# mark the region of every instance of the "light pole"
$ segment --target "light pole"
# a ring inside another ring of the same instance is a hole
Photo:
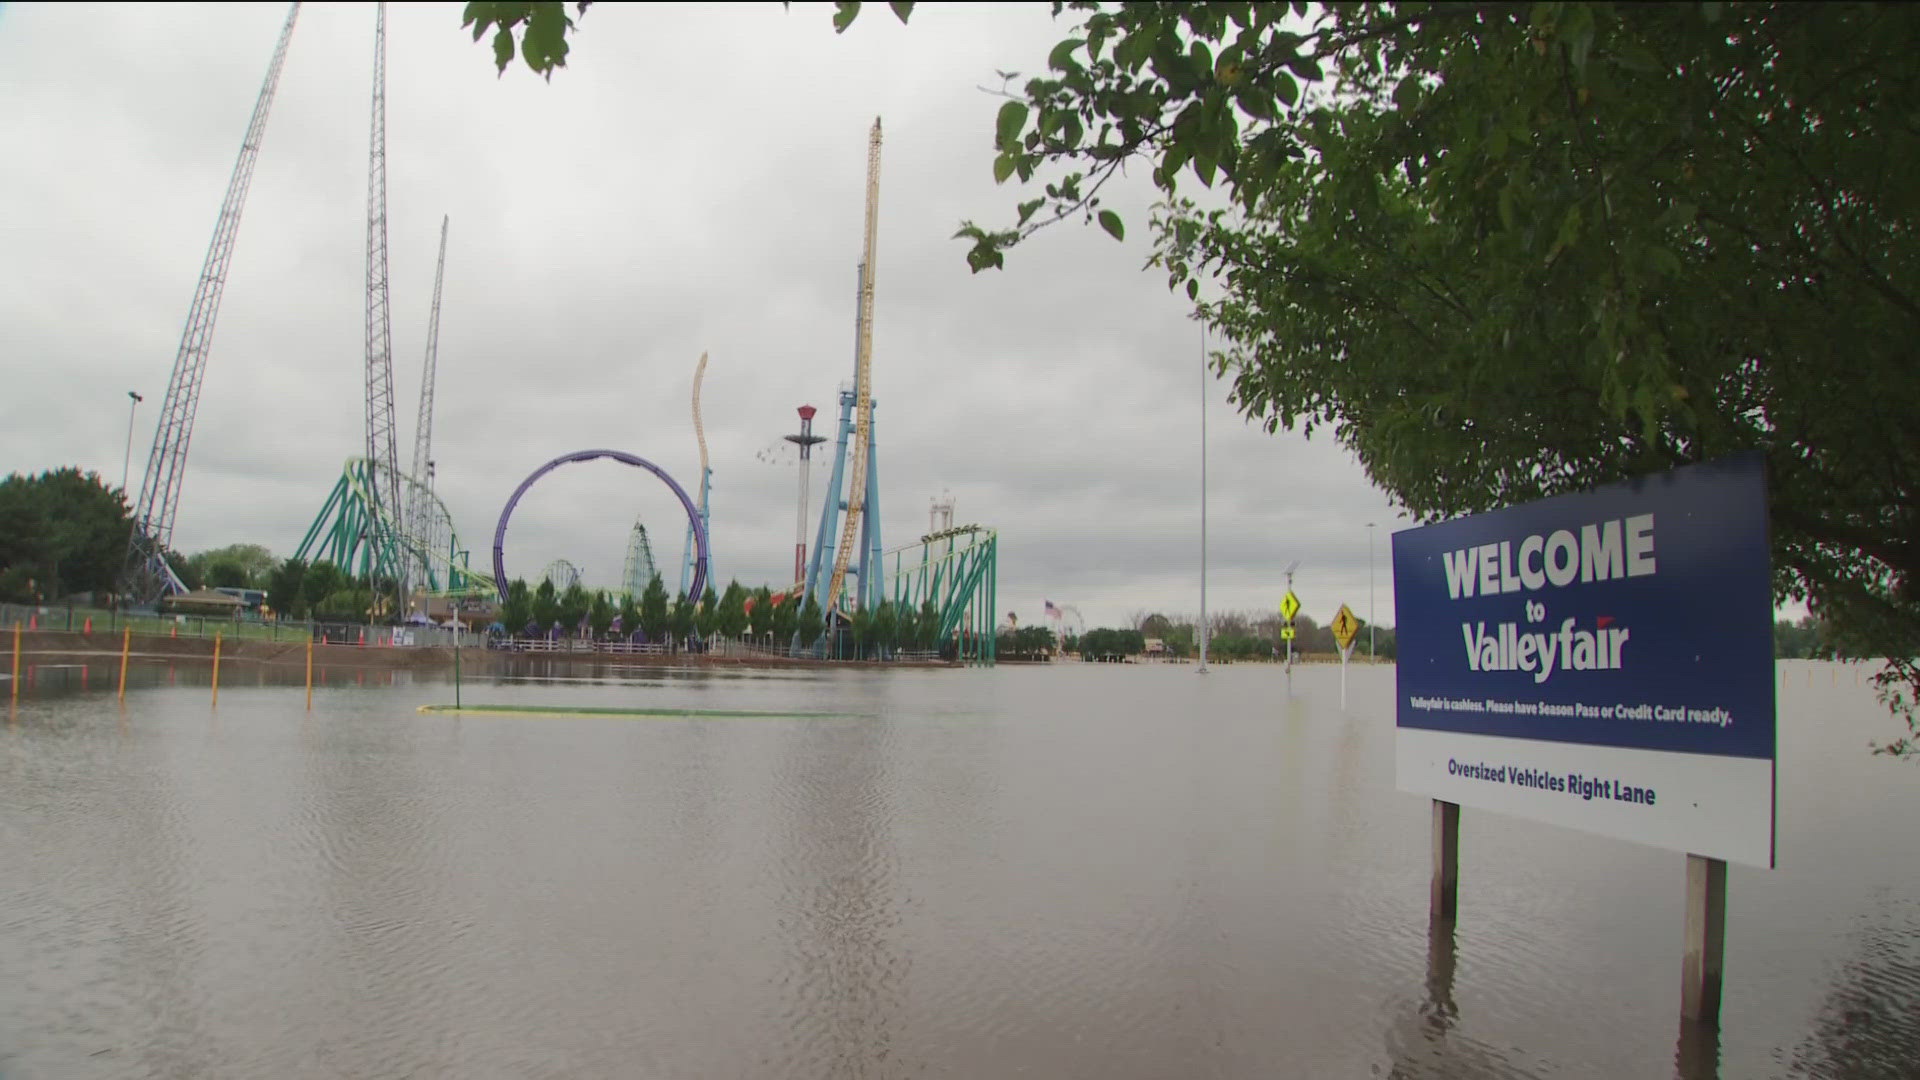
[[[1208,637],[1208,624],[1206,600],[1207,536],[1206,494],[1207,490],[1206,403],[1207,378],[1205,344],[1205,323],[1201,324],[1201,413],[1200,436],[1201,477],[1200,490],[1200,586],[1199,666],[1196,673],[1207,673]]]
[[[136,392],[129,390],[128,395],[131,400],[130,405],[129,424],[123,466],[123,475],[122,492],[126,492],[128,483],[130,479],[130,455],[135,413],[137,406],[143,399],[141,395]]]
[[[1374,530],[1377,524],[1371,521],[1366,524],[1369,540],[1369,617],[1368,621],[1369,637],[1369,660],[1376,660],[1377,632],[1374,619],[1375,572],[1374,563]]]

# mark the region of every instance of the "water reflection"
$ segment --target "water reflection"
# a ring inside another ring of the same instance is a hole
[[[1904,825],[1920,807],[1910,776],[1853,750],[1794,750],[1783,798],[1783,866],[1742,883],[1729,1009],[1720,1031],[1676,1027],[1679,906],[1675,862],[1588,837],[1476,814],[1463,858],[1462,924],[1424,928],[1430,806],[1394,792],[1384,683],[1355,672],[1354,709],[1338,712],[1336,673],[1297,673],[1294,695],[1250,665],[1195,679],[1190,669],[879,673],[520,669],[468,681],[474,701],[829,711],[859,719],[566,719],[421,717],[414,706],[452,697],[433,674],[337,671],[306,713],[299,669],[237,667],[215,722],[203,664],[135,666],[125,710],[114,701],[112,665],[63,690],[48,674],[0,732],[0,1066],[4,1076],[832,1076],[1263,1077],[1780,1076],[1903,1078],[1920,1052],[1920,840]],[[1844,708],[1822,711],[1819,746],[1836,745]]]
[[[1501,1051],[1458,1030],[1460,1016],[1454,989],[1457,954],[1456,926],[1453,920],[1434,918],[1429,921],[1424,996],[1416,1006],[1403,1010],[1388,1032],[1387,1046],[1391,1062],[1388,1074],[1394,1080],[1476,1080],[1480,1078],[1524,1078],[1539,1075],[1509,1060]]]
[[[1792,1067],[1796,1075],[1906,1080],[1920,1073],[1920,902],[1908,897],[1900,902],[1908,910],[1905,919],[1881,911],[1855,933],[1854,953],[1839,970],[1827,993],[1812,1033],[1795,1048]]]
[[[900,942],[899,862],[892,833],[894,778],[890,775],[889,724],[862,721],[789,724],[773,782],[781,813],[775,859],[779,881],[778,916],[785,948],[779,980],[784,995],[782,1059],[801,1065],[801,1074],[852,1078],[903,1075],[918,1071],[900,1057],[899,1020],[911,958]]]

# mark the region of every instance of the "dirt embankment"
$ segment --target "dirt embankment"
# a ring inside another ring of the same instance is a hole
[[[453,664],[453,649],[421,647],[407,648],[368,647],[314,643],[315,666],[380,670],[448,668]],[[21,635],[22,662],[74,661],[92,658],[117,658],[123,645],[120,633],[97,632],[33,631]],[[293,665],[305,665],[306,640],[270,641],[235,639],[221,641],[221,660]],[[212,659],[215,642],[210,638],[133,635],[129,649],[136,658]],[[483,648],[462,649],[462,662],[485,664],[490,656]],[[10,654],[12,644],[9,632],[0,644]]]
[[[776,657],[685,654],[655,656],[597,653],[514,653],[471,646],[460,649],[462,666],[474,673],[520,664],[563,665],[585,667],[687,666],[788,668],[879,666],[861,662]],[[431,670],[452,668],[455,651],[449,647],[389,647],[315,643],[313,655],[316,668],[374,670]],[[24,662],[51,663],[117,659],[122,646],[121,634],[114,632],[33,631],[22,635],[22,654]],[[221,641],[221,660],[303,667],[307,651],[305,639],[274,641],[230,639]],[[212,661],[213,639],[134,634],[130,648],[134,657]],[[942,668],[954,665],[937,662],[894,662],[886,666]],[[0,648],[11,652],[11,632],[0,638]],[[7,661],[0,657],[0,674]]]

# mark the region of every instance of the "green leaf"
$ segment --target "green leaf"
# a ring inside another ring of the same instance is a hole
[[[1027,104],[1017,101],[1009,101],[1002,105],[998,113],[996,123],[996,143],[1003,148],[1015,143],[1028,118],[1029,110]]]
[[[1083,39],[1071,37],[1058,42],[1049,55],[1048,64],[1051,69],[1066,71],[1080,70],[1080,66],[1072,54],[1084,43]]]
[[[913,0],[890,0],[890,6],[899,21],[903,24],[907,23],[915,5]]]
[[[515,43],[511,31],[503,25],[495,35],[493,44],[497,70],[502,74],[513,58],[515,50]]]
[[[1186,284],[1186,291],[1190,300],[1197,301],[1199,289],[1199,284],[1197,279],[1189,278]]]
[[[1102,228],[1116,240],[1124,240],[1124,225],[1119,215],[1112,210],[1101,210],[1098,214],[1098,219]]]
[[[1018,162],[1017,155],[1013,153],[1003,153],[996,158],[993,164],[993,173],[996,184],[1004,183],[1014,172]]]
[[[861,7],[859,0],[836,0],[836,11],[832,21],[836,33],[843,33],[854,22],[858,15]]]

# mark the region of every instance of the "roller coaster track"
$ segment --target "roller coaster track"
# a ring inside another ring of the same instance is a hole
[[[700,485],[697,502],[697,510],[703,528],[711,529],[708,508],[710,467],[708,448],[704,435],[701,398],[704,375],[708,362],[708,354],[703,352],[697,365],[692,387],[691,414],[699,452],[700,474]],[[686,593],[694,567],[694,533],[690,522],[685,538],[679,590],[680,596]]]
[[[847,492],[847,511],[826,595],[827,610],[835,610],[840,603],[846,573],[859,533],[860,520],[865,507],[866,481],[871,425],[872,324],[876,270],[877,206],[882,137],[881,121],[877,117],[870,133],[866,188],[862,280],[854,410],[855,427]]]
[[[490,575],[469,570],[451,530],[451,516],[444,503],[423,480],[403,473],[384,477],[385,465],[374,468],[366,457],[349,458],[333,491],[294,555],[302,561],[329,560],[346,572],[362,576],[396,577],[412,561],[428,570],[424,580],[413,583],[417,589],[439,595],[493,595],[498,590]],[[427,508],[424,517],[412,522],[402,521],[376,493],[398,489]],[[440,525],[446,525],[445,551],[439,541]]]

